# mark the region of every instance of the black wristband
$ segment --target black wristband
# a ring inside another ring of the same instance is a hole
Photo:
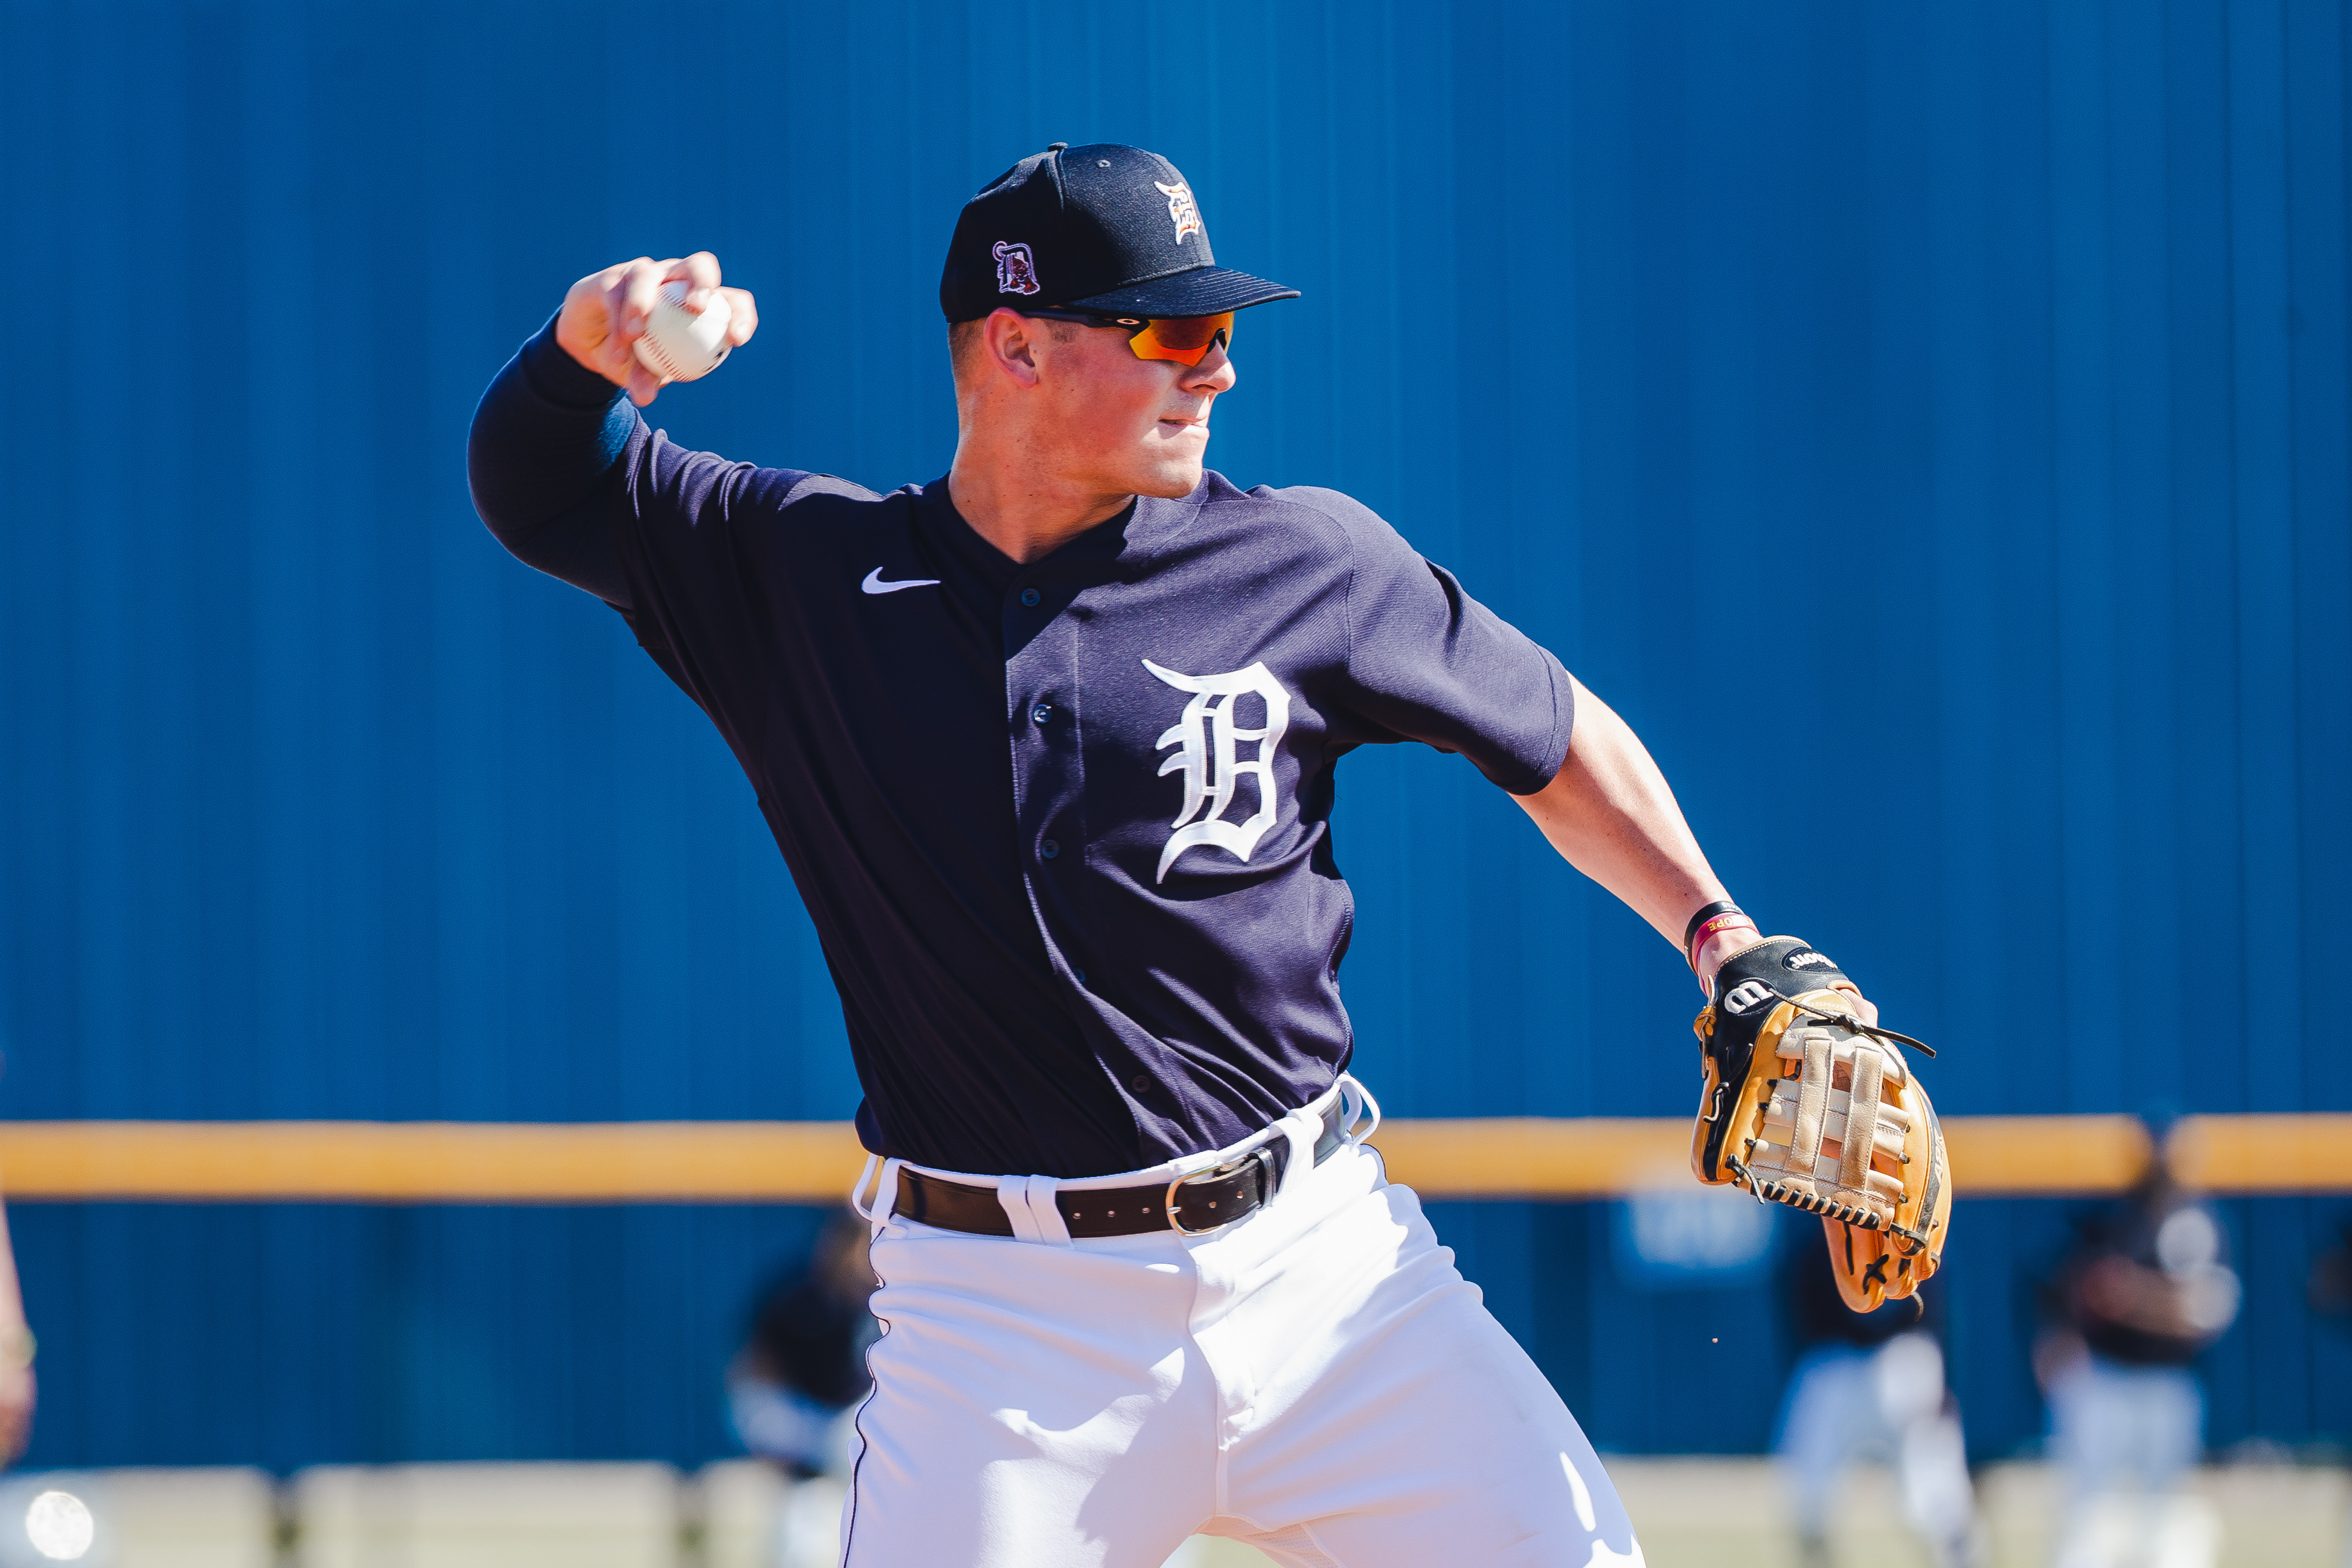
[[[1692,915],[1687,923],[1682,945],[1687,959],[1691,956],[1691,946],[1703,924],[1717,915],[1727,914],[1745,914],[1736,904],[1728,900],[1719,900],[1704,905]]]

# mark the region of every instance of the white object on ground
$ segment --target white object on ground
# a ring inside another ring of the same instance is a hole
[[[50,1489],[37,1495],[26,1511],[25,1527],[31,1544],[46,1558],[68,1562],[87,1555],[95,1537],[95,1522],[87,1505],[70,1492]]]
[[[644,334],[637,340],[634,349],[640,362],[666,382],[688,382],[703,377],[723,361],[732,347],[726,337],[731,310],[724,296],[713,289],[706,308],[698,316],[686,309],[683,303],[689,287],[685,279],[674,279],[662,285],[658,301],[648,317]]]

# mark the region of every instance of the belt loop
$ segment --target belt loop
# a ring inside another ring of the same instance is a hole
[[[1038,1232],[1037,1239],[1048,1244],[1067,1248],[1074,1245],[1066,1219],[1059,1209],[1057,1202],[1058,1182],[1054,1178],[1039,1176],[1027,1177],[1024,1197],[1030,1217]]]
[[[1275,1196],[1286,1196],[1297,1189],[1310,1176],[1316,1163],[1315,1150],[1324,1132],[1323,1118],[1311,1104],[1288,1113],[1274,1125],[1288,1143],[1288,1153],[1279,1189],[1266,1196],[1270,1201]]]
[[[860,1174],[848,1197],[848,1207],[867,1223],[872,1233],[877,1236],[892,1217],[895,1207],[898,1167],[902,1162],[897,1159],[883,1160],[881,1156],[869,1153]],[[862,1199],[867,1182],[875,1176],[878,1163],[880,1174],[870,1206]]]
[[[871,1225],[876,1223],[875,1216],[862,1199],[865,1188],[875,1174],[879,1156],[869,1152],[847,1197],[848,1204],[852,1210]],[[877,1195],[878,1199],[880,1190],[877,1186]]]
[[[1375,1133],[1381,1121],[1381,1106],[1369,1090],[1351,1074],[1343,1073],[1339,1080],[1342,1093],[1343,1132],[1350,1144],[1360,1147]],[[1357,1123],[1367,1110],[1371,1119],[1360,1134],[1355,1130]]]
[[[1006,1215],[1015,1239],[1033,1242],[1042,1239],[1026,1201],[1027,1180],[1026,1176],[1004,1176],[997,1178],[996,1185],[998,1199]]]

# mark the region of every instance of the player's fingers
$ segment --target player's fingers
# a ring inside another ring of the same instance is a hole
[[[645,331],[671,263],[641,258],[631,264],[620,285],[620,308],[615,320],[615,333],[632,342]]]
[[[630,400],[638,407],[648,406],[655,399],[665,382],[633,358],[626,375],[625,388]]]
[[[642,257],[610,268],[600,276],[610,328],[616,333],[623,329],[628,305],[630,278],[635,272],[647,264],[648,258]]]
[[[604,293],[607,333],[602,347],[602,370],[613,382],[625,382],[635,361],[634,344],[644,329],[653,294],[640,287],[648,278],[654,279],[651,288],[657,289],[658,268],[649,258],[642,256],[608,270]]]
[[[688,256],[671,262],[665,270],[665,281],[682,279],[689,285],[683,303],[689,311],[698,314],[704,309],[712,292],[719,287],[721,277],[720,267],[714,255],[707,251],[699,251]]]
[[[557,341],[584,367],[603,373],[612,362],[610,336],[612,288],[625,267],[625,264],[602,269],[578,279],[567,291],[558,319]]]
[[[731,345],[740,346],[750,340],[757,328],[757,308],[752,294],[748,290],[733,287],[723,287],[716,290],[727,302],[730,311],[727,336]]]

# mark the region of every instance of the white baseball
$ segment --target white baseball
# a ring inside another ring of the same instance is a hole
[[[635,343],[635,357],[649,370],[667,382],[690,382],[711,372],[728,355],[731,347],[727,338],[730,311],[726,298],[713,289],[705,310],[699,316],[684,309],[683,301],[690,285],[682,278],[664,283],[642,336]]]

